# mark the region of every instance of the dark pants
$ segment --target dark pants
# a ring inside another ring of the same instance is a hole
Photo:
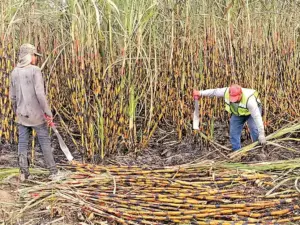
[[[48,130],[46,124],[42,124],[42,125],[31,127],[29,127],[21,125],[18,126],[19,132],[18,154],[19,160],[19,165],[22,173],[26,174],[24,175],[29,175],[29,170],[28,159],[27,155],[28,151],[29,135],[32,131],[33,128],[36,131],[38,138],[39,143],[41,147],[46,164],[51,174],[53,174],[57,173],[56,163],[55,163],[52,152],[51,143]]]

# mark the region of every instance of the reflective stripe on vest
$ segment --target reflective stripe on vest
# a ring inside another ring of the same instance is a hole
[[[252,89],[250,89],[242,88],[242,97],[240,103],[239,101],[238,110],[236,111],[234,110],[234,106],[233,108],[230,103],[229,88],[227,88],[225,92],[224,98],[225,100],[225,110],[235,115],[242,116],[246,116],[251,114],[250,112],[247,108],[247,104],[249,99],[252,95],[254,95],[258,104],[260,104],[260,100],[258,98],[258,93],[256,90]]]

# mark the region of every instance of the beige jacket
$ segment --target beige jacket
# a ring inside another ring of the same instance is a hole
[[[51,111],[47,101],[44,89],[44,82],[40,68],[33,65],[29,65],[24,67],[16,67],[12,72],[10,82],[10,98],[11,98],[14,110],[17,116],[17,123],[26,126],[36,126],[45,123],[44,114],[52,117]]]

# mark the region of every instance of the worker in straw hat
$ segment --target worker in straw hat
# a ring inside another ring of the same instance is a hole
[[[246,121],[250,130],[251,137],[254,142],[258,140],[260,144],[265,145],[266,140],[262,118],[261,113],[261,103],[258,97],[258,92],[253,89],[242,88],[240,85],[234,84],[229,87],[213,89],[203,90],[193,90],[193,95],[194,99],[198,99],[200,96],[217,97],[224,97],[225,103],[225,109],[231,114],[230,121],[230,141],[232,145],[232,150],[235,151],[241,148],[241,134],[244,125]]]
[[[50,179],[55,180],[59,180],[61,175],[58,171],[52,152],[51,144],[47,124],[52,123],[52,114],[45,95],[44,86],[44,82],[40,67],[35,66],[37,62],[37,57],[42,55],[37,52],[36,47],[30,44],[23,44],[19,50],[19,56],[17,65],[12,72],[10,83],[10,97],[12,101],[12,106],[17,118],[19,139],[18,146],[18,160],[20,168],[21,176],[20,175],[22,182],[30,177],[27,154],[28,150],[29,134],[33,129],[36,131],[46,164],[50,171]],[[44,119],[46,114],[48,119]]]

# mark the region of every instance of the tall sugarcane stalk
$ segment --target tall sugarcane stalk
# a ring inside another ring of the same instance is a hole
[[[0,87],[1,99],[0,135],[1,141],[10,142],[17,141],[17,132],[8,95],[9,89],[9,75],[17,60],[18,47],[24,42],[33,42],[44,55],[41,59],[41,64],[46,61],[43,71],[46,77],[48,100],[58,113],[68,118],[65,128],[74,130],[72,138],[85,149],[86,156],[91,157],[95,154],[103,156],[116,152],[121,140],[123,147],[131,150],[133,146],[141,146],[145,148],[160,127],[169,124],[175,128],[179,140],[184,138],[183,134],[191,134],[192,125],[190,116],[192,112],[190,90],[194,88],[193,76],[196,75],[197,86],[203,89],[227,86],[232,82],[238,82],[243,86],[257,89],[264,104],[266,128],[267,133],[274,132],[284,124],[299,117],[299,66],[299,5],[295,2],[283,2],[279,1],[251,3],[253,2],[228,1],[224,4],[217,1],[158,1],[114,0],[86,1],[70,0],[62,2],[58,1],[32,2],[3,0],[0,4],[1,19],[0,36]],[[221,100],[211,99],[201,99],[200,130],[208,137],[212,139],[216,120],[226,121],[227,116],[223,111],[223,104]],[[99,113],[98,101],[101,102],[102,113]]]

